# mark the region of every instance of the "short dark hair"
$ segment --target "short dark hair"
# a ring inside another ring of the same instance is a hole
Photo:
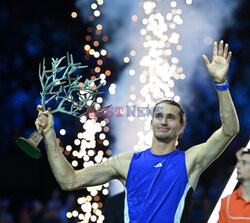
[[[242,148],[241,150],[241,152],[242,150],[241,155],[246,154],[250,154],[250,148],[244,147],[246,148]]]
[[[156,108],[159,104],[164,103],[169,104],[175,106],[179,108],[180,123],[182,126],[183,124],[185,128],[186,124],[186,117],[184,109],[181,106],[181,105],[173,100],[169,99],[164,99],[156,103],[155,107],[154,105],[153,114],[153,118],[154,116],[154,115]]]

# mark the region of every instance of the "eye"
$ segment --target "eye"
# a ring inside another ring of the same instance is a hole
[[[157,118],[162,117],[162,113],[156,113],[155,116]]]
[[[174,120],[175,118],[175,116],[171,115],[170,116],[169,114],[168,119]]]

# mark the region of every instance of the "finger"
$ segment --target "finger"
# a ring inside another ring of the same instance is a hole
[[[202,55],[202,57],[206,65],[209,65],[210,63],[206,55]]]
[[[232,54],[232,52],[230,50],[227,58],[227,62],[229,65],[231,60]]]
[[[48,119],[49,115],[49,113],[47,112],[41,112],[41,110],[38,114],[38,118],[47,119]]]
[[[48,116],[50,112],[50,108],[48,108],[47,112],[40,104],[39,106],[38,104],[37,109],[39,112],[38,116],[39,114],[40,116],[40,114]]]
[[[37,120],[35,123],[35,125],[37,129],[38,132],[41,133],[45,127],[42,122],[41,122]]]
[[[48,117],[46,116],[41,116],[41,118],[40,116],[38,120],[43,123],[46,123],[47,126],[48,121]]]
[[[49,116],[48,115],[46,111],[44,113],[44,108],[40,105],[38,105],[37,108],[38,112],[39,110],[38,117],[39,117],[43,115]]]
[[[216,57],[217,55],[217,42],[215,40],[213,50],[213,57]]]
[[[222,56],[223,54],[223,40],[221,40],[219,46],[219,56]]]
[[[39,125],[39,121],[37,120],[36,119],[35,124],[35,125],[38,130]]]
[[[46,116],[42,115],[36,119],[36,122],[41,123],[45,125],[48,125],[49,121],[49,118]]]
[[[228,44],[225,44],[223,57],[226,59],[228,54]]]
[[[37,108],[38,111],[43,111],[43,107],[40,105],[38,105]]]
[[[37,123],[37,126],[47,126],[48,125],[48,121],[46,119],[38,118],[37,118],[35,122],[36,125]]]
[[[41,111],[38,113],[38,117],[44,117],[48,118],[49,116],[49,112],[48,111],[42,112]]]

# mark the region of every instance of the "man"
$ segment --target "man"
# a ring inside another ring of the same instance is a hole
[[[236,166],[237,170],[237,178],[241,185],[230,195],[222,199],[221,204],[221,208],[219,214],[219,218],[218,223],[245,223],[250,222],[250,148],[243,148],[236,154],[237,158],[237,162]]]
[[[228,51],[228,44],[224,44],[221,40],[218,51],[217,42],[214,43],[213,52],[213,59],[211,64],[205,54],[203,57],[207,68],[216,86],[218,94],[220,106],[220,113],[222,124],[220,128],[204,143],[192,147],[185,152],[179,150],[175,148],[176,143],[179,136],[183,131],[185,126],[185,113],[179,104],[170,100],[164,100],[156,104],[151,123],[153,132],[152,147],[144,152],[138,153],[125,153],[119,154],[110,158],[101,164],[96,164],[78,171],[75,171],[60,151],[57,144],[55,132],[53,126],[53,117],[48,111],[42,112],[41,107],[37,107],[40,111],[36,123],[37,129],[42,131],[48,155],[48,159],[53,172],[62,189],[67,190],[72,190],[97,185],[103,184],[113,179],[117,179],[121,181],[125,188],[125,203],[124,218],[125,222],[135,223],[184,222],[186,218],[186,213],[189,200],[201,174],[222,152],[239,131],[239,127],[237,115],[230,95],[226,78],[232,53]]]

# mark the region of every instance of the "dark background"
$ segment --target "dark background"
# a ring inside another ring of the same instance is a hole
[[[0,199],[0,219],[10,219],[10,222],[24,222],[23,217],[29,218],[32,223],[31,214],[35,199],[48,208],[49,201],[58,200],[64,205],[69,194],[76,197],[84,194],[84,190],[71,193],[61,191],[50,170],[44,150],[42,148],[43,156],[38,160],[33,160],[16,147],[15,140],[20,136],[28,137],[35,128],[34,123],[37,114],[35,108],[39,101],[40,84],[38,77],[38,64],[42,61],[43,57],[47,58],[64,56],[66,52],[72,53],[76,61],[89,65],[85,72],[85,77],[90,78],[93,72],[91,68],[95,64],[91,59],[84,61],[85,52],[83,48],[84,40],[83,35],[91,24],[83,24],[80,18],[73,19],[70,15],[72,11],[77,11],[74,7],[74,1],[11,1],[1,1],[0,6],[0,53],[0,91],[1,95],[0,124],[0,178],[1,182]],[[249,111],[250,87],[249,77],[250,71],[249,55],[250,47],[249,35],[250,25],[250,18],[249,13],[250,1],[244,0],[235,12],[236,23],[222,32],[221,38],[228,42],[233,53],[229,74],[230,78],[230,90],[238,113],[241,131],[220,158],[213,163],[202,175],[193,199],[193,206],[189,222],[206,222],[234,167],[235,161],[235,151],[246,145],[249,139],[250,127]],[[191,86],[196,94],[195,100],[190,106],[186,108],[188,124],[180,147],[187,148],[198,143],[204,142],[220,125],[218,107],[210,98],[207,90],[200,86],[197,81],[193,81]],[[57,131],[62,127],[66,128],[68,134],[63,139],[63,143],[71,142],[74,138],[76,130],[80,129],[79,123],[73,118],[58,115],[55,119],[55,124]],[[115,82],[124,67],[120,67],[114,59],[108,59],[105,64],[112,70],[112,75],[109,79],[111,83]],[[44,147],[41,143],[40,148]]]

